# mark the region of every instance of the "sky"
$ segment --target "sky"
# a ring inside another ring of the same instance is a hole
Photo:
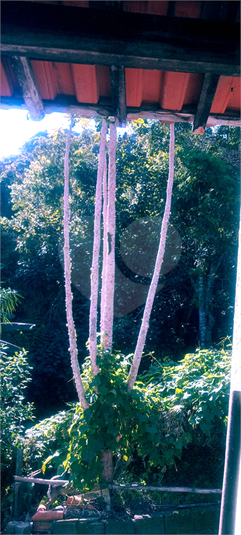
[[[0,109],[0,159],[6,157],[13,155],[17,155],[22,146],[26,142],[38,132],[47,130],[49,132],[54,131],[62,127],[67,129],[69,126],[69,117],[67,114],[56,112],[51,114],[47,114],[42,121],[34,121],[29,118],[27,110],[12,109],[8,110]],[[79,123],[74,128],[75,132],[80,132],[83,126]],[[117,133],[123,135],[126,129],[126,128],[117,128]]]
[[[45,118],[41,121],[34,121],[28,118],[28,112],[25,110],[18,110],[14,109],[6,110],[0,109],[0,158],[17,154],[22,145],[38,132],[47,130],[48,131],[55,130],[61,127],[68,128],[69,124],[69,119],[66,114],[58,113],[46,114]]]

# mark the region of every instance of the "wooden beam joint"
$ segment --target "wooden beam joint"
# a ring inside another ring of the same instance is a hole
[[[110,69],[111,85],[112,95],[112,99],[114,111],[114,115],[117,117],[120,127],[126,127],[127,115],[126,101],[125,78],[125,67],[117,67],[113,65]]]
[[[204,129],[205,129],[212,105],[212,104],[217,87],[219,79],[219,75],[213,74],[207,73],[209,74],[205,74],[203,84],[201,91],[198,105],[194,120],[193,131],[195,133],[204,133]]]
[[[28,109],[32,120],[40,121],[44,118],[45,114],[42,101],[37,84],[35,78],[31,64],[29,59],[25,57],[13,56],[11,59],[11,64],[13,68],[15,75],[22,90],[23,98]]]
[[[74,97],[64,96],[58,96],[54,101],[50,100],[44,100],[44,108],[46,114],[57,112],[77,115],[88,118],[97,117],[110,117],[113,113],[113,106],[111,102],[105,103],[101,101],[97,104],[84,104],[78,103]],[[160,110],[158,106],[154,107],[145,105],[139,108],[133,107],[127,107],[127,120],[133,120],[138,118],[159,120],[163,122],[174,122],[193,123],[195,110],[191,108],[181,112]],[[207,122],[213,125],[241,126],[241,119],[239,113],[226,113],[224,114],[210,114]],[[22,97],[11,96],[13,97],[1,97],[0,109],[9,109],[13,108],[26,110],[27,106]]]

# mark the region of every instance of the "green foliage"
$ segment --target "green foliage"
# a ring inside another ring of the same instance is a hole
[[[20,156],[11,161],[4,162],[2,176],[2,186],[9,192],[8,199],[11,209],[3,219],[3,238],[4,252],[2,257],[4,278],[8,279],[25,298],[18,308],[18,321],[29,320],[36,325],[31,338],[27,332],[15,334],[13,342],[28,350],[30,361],[33,367],[32,376],[33,380],[28,389],[29,399],[34,400],[39,418],[63,407],[66,401],[75,399],[75,391],[71,378],[71,371],[69,361],[64,295],[64,274],[60,259],[63,218],[63,195],[64,185],[63,168],[66,134],[62,130],[49,136],[43,134],[34,138],[24,147]],[[81,143],[78,135],[72,135],[70,174],[71,178],[71,245],[75,248],[83,220],[85,224],[85,214],[91,214],[94,200],[95,183],[99,134],[90,135],[87,128],[82,132]],[[88,334],[88,309],[85,297],[75,290],[77,318],[76,327],[79,337],[79,345],[82,349],[82,361],[85,354],[85,345]],[[15,256],[13,265],[13,252],[15,248]]]
[[[154,351],[157,360],[170,353],[174,361],[198,344],[198,296],[197,283],[200,270],[204,277],[207,318],[209,333],[208,347],[232,330],[235,278],[239,198],[237,172],[227,155],[239,147],[239,129],[222,127],[215,129],[206,129],[204,136],[192,135],[190,125],[176,124],[175,175],[171,222],[181,238],[182,244],[181,256],[176,267],[161,278],[162,288],[155,298],[146,344],[147,354]],[[65,407],[65,403],[76,399],[70,369],[65,311],[63,269],[61,262],[63,211],[63,167],[66,133],[61,130],[51,135],[41,133],[28,142],[17,157],[1,162],[4,207],[2,229],[2,273],[7,285],[16,289],[24,298],[18,307],[17,320],[33,322],[36,326],[33,333],[15,333],[12,342],[27,349],[32,367],[32,380],[27,395],[35,402],[38,417],[42,418]],[[132,289],[136,283],[146,286],[150,282],[149,271],[145,276],[136,268],[132,270],[127,260],[134,258],[136,266],[141,265],[137,240],[124,239],[143,219],[161,218],[164,209],[168,168],[169,127],[157,121],[145,121],[141,119],[130,123],[124,136],[119,136],[117,145],[116,246],[116,264],[126,280],[129,294],[123,293],[117,285],[116,300],[120,306],[125,299],[133,302]],[[71,206],[70,233],[74,300],[73,307],[78,339],[79,360],[81,365],[86,355],[86,342],[88,335],[89,292],[92,235],[91,221],[94,211],[94,196],[100,135],[98,123],[96,130],[90,130],[88,121],[84,121],[81,136],[73,134],[70,159],[70,202]],[[134,352],[144,304],[128,314],[114,319],[114,346],[124,353]],[[143,246],[148,264],[159,235],[148,225],[151,235]],[[141,372],[149,366],[151,358],[147,357],[141,362]]]
[[[12,316],[21,297],[16,291],[11,289],[12,288],[2,288],[0,289],[1,311],[1,322],[6,323],[4,322],[9,322]]]
[[[145,376],[148,380],[150,385],[162,399],[162,403],[167,406],[170,410],[181,411],[185,411],[188,423],[193,429],[200,425],[201,431],[210,436],[214,423],[220,425],[227,420],[228,408],[228,400],[230,381],[230,365],[231,357],[229,349],[223,349],[198,350],[193,354],[187,354],[179,364],[169,362],[162,364],[157,362]],[[157,386],[157,381],[161,373],[161,381]]]
[[[69,447],[69,429],[72,423],[75,411],[75,404],[68,410],[60,412],[49,418],[43,420],[39,423],[26,431],[25,437],[24,458],[25,470],[29,471],[41,468],[44,474],[47,465],[53,468],[57,471],[57,474],[61,474],[64,470],[62,463],[66,458],[66,453]]]
[[[204,447],[200,437],[208,436],[210,445],[217,432],[225,434],[225,424],[227,419],[230,360],[229,350],[198,350],[195,354],[189,354],[177,365],[171,362],[162,364],[156,363],[139,379],[131,393],[127,393],[127,380],[131,356],[125,357],[121,354],[110,355],[109,353],[99,355],[100,374],[92,379],[89,360],[84,364],[83,378],[90,407],[83,412],[79,404],[73,405],[68,411],[64,411],[42,422],[27,432],[27,445],[24,456],[33,463],[42,460],[44,471],[48,465],[54,466],[59,475],[68,470],[70,483],[80,490],[91,489],[95,483],[100,481],[103,468],[101,461],[102,451],[112,450],[114,458],[114,480],[123,482],[123,472],[126,480],[148,482],[161,481],[165,472],[170,470],[176,461],[181,460],[184,451],[192,441],[196,443],[199,435],[199,448]]]
[[[100,365],[101,369],[100,374],[90,383],[90,393],[94,398],[90,408],[83,413],[77,406],[75,418],[70,431],[70,449],[68,459],[68,463],[71,469],[74,485],[92,486],[101,473],[101,452],[111,450],[114,455],[130,463],[134,454],[143,460],[144,472],[144,478],[148,476],[153,468],[157,466],[161,468],[172,465],[175,456],[179,457],[183,446],[188,443],[189,438],[183,434],[182,415],[171,414],[167,416],[161,411],[160,400],[152,390],[141,381],[137,382],[132,392],[127,393],[127,381],[131,356],[125,357],[120,354],[112,355],[108,354],[101,355]],[[175,440],[169,440],[167,436],[174,425],[176,431]],[[98,392],[98,397],[95,393],[96,388]]]
[[[31,380],[30,369],[27,358],[27,354],[24,350],[17,352],[13,355],[8,354],[3,344],[0,352],[1,356],[0,361],[1,383],[1,406],[0,410],[1,428],[1,456],[2,478],[2,495],[5,496],[8,487],[12,482],[15,469],[16,447],[23,447],[24,441],[24,434],[27,422],[34,419],[33,410],[33,403],[25,402],[25,393],[27,385]]]

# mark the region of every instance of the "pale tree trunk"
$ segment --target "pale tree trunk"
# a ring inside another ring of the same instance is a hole
[[[71,134],[73,123],[71,120],[71,124],[66,141],[66,147],[64,163],[64,266],[65,288],[65,293],[66,309],[68,333],[70,346],[69,348],[71,359],[71,365],[74,379],[79,401],[84,411],[89,405],[85,397],[84,390],[80,374],[80,369],[78,361],[77,341],[75,327],[73,318],[72,303],[73,298],[71,288],[71,264],[69,242],[69,157],[71,138]]]
[[[111,123],[110,128],[109,155],[108,176],[108,189],[107,187],[106,166],[103,178],[103,255],[102,278],[101,303],[101,342],[104,350],[111,350],[112,346],[114,308],[115,260],[115,206],[116,184],[116,126]],[[103,467],[103,471],[101,477],[102,482],[106,485],[111,484],[113,477],[113,456],[111,450],[102,451],[101,459]],[[108,499],[107,510],[110,506],[110,497],[108,491]]]
[[[215,319],[214,317],[211,309],[210,308],[207,315],[206,332],[206,347],[208,348],[212,346],[212,331],[215,324]]]
[[[108,195],[107,218],[107,231],[108,251],[106,265],[106,278],[104,302],[104,306],[102,338],[102,346],[104,350],[111,350],[112,346],[113,328],[114,304],[114,294],[115,272],[115,205],[116,183],[116,125],[111,122],[110,127],[109,156],[108,177]]]
[[[106,451],[102,451],[101,458],[102,463],[103,467],[103,471],[101,476],[102,480],[106,483],[111,483],[113,478],[113,457],[111,449]]]
[[[149,321],[160,274],[164,256],[168,224],[170,215],[172,193],[174,174],[174,151],[175,139],[174,124],[170,124],[169,163],[169,172],[166,195],[166,201],[164,214],[162,222],[159,247],[156,260],[154,272],[147,298],[141,326],[130,372],[128,382],[128,392],[132,389],[136,379],[146,339],[146,337],[149,325]]]
[[[200,343],[201,349],[204,349],[206,344],[206,316],[205,305],[204,284],[204,278],[203,274],[200,273],[198,277],[198,291],[199,313],[199,333]]]
[[[94,376],[100,371],[96,363],[97,347],[97,327],[98,305],[99,270],[100,243],[101,241],[101,221],[102,199],[102,185],[105,167],[105,150],[107,127],[106,121],[103,120],[101,131],[101,137],[100,146],[98,167],[96,187],[95,209],[94,220],[94,236],[91,275],[91,291],[90,304],[89,327],[89,348],[91,361],[91,365],[93,376]]]
[[[107,220],[107,162],[105,156],[105,165],[103,177],[103,251],[102,274],[101,297],[101,314],[100,329],[101,333],[103,332],[104,316],[104,303],[106,291],[106,269],[108,250],[108,243]]]
[[[107,450],[105,451],[103,450],[101,454],[101,460],[103,468],[102,475],[101,473],[100,483],[102,488],[102,498],[104,498],[105,505],[106,511],[110,511],[111,509],[111,499],[109,490],[108,486],[113,482],[113,455],[111,450]],[[105,490],[103,490],[104,486]]]

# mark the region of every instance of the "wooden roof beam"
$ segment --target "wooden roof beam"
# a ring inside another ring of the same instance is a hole
[[[161,16],[106,10],[100,20],[100,9],[70,7],[61,5],[32,2],[3,1],[1,5],[1,47],[3,55],[18,56],[26,56],[32,59],[60,62],[101,65],[182,72],[220,74],[228,76],[240,76],[240,31],[239,24],[231,21],[220,21]]]
[[[59,96],[54,100],[44,100],[44,108],[46,114],[57,112],[76,115],[89,118],[98,116],[103,117],[108,117],[113,115],[113,106],[111,102],[103,102],[102,100],[97,104],[84,104],[78,103],[74,97],[64,96]],[[139,108],[133,107],[127,107],[127,120],[131,120],[140,118],[147,119],[157,119],[164,122],[173,122],[194,123],[194,109],[188,109],[181,112],[160,110],[158,106],[150,107],[145,105]],[[213,125],[225,125],[241,127],[241,122],[239,113],[230,113],[220,114],[216,113],[210,115],[207,122]],[[0,105],[0,109],[9,109],[13,108],[20,109],[26,109],[26,105],[23,98],[14,96],[10,97],[1,97]]]
[[[45,114],[41,97],[38,88],[31,64],[28,58],[24,57],[11,57],[11,64],[18,82],[22,90],[23,96],[24,101],[29,111],[32,120],[40,121],[44,118]]]
[[[194,120],[193,129],[193,133],[204,133],[204,129],[205,129],[212,105],[212,104],[219,80],[219,76],[215,74],[205,74],[203,83],[195,116]]]
[[[112,94],[112,99],[114,111],[114,115],[117,117],[120,127],[125,127],[127,120],[126,98],[125,79],[125,68],[121,67],[111,66],[110,69],[111,88]]]

